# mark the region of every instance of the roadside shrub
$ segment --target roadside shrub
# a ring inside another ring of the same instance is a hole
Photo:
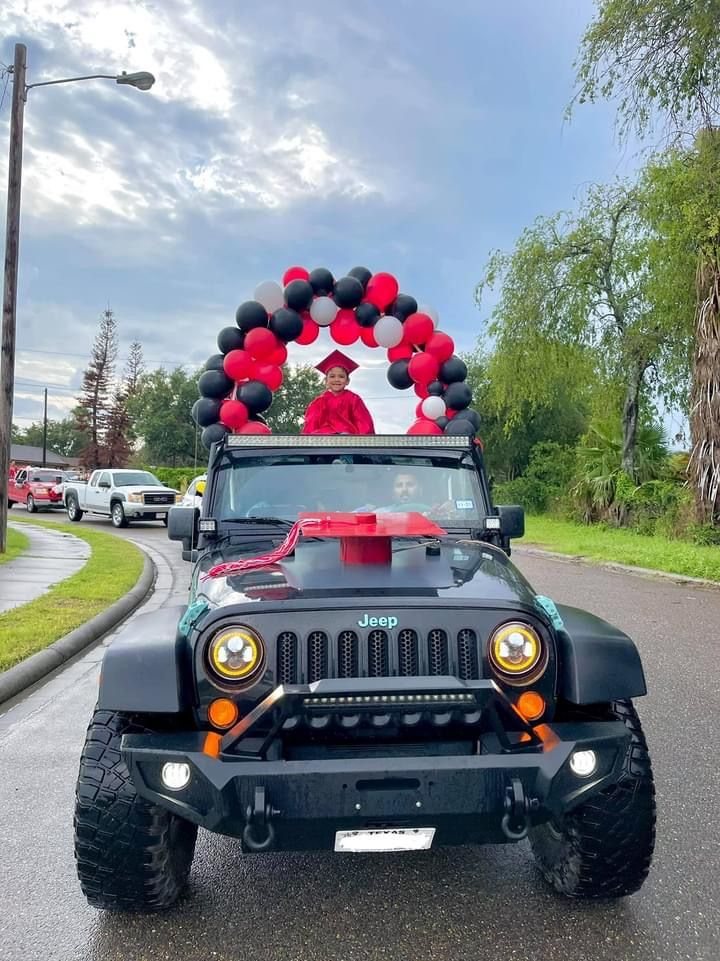
[[[184,493],[189,485],[195,477],[205,472],[205,466],[199,464],[197,468],[191,467],[181,467],[177,468],[161,467],[152,467],[144,466],[143,469],[148,470],[154,474],[163,484]]]
[[[574,469],[575,457],[573,449],[565,447],[555,442],[540,442],[532,447],[528,466],[522,477],[494,485],[493,496],[495,503],[520,504],[531,514],[543,513],[556,504],[565,493]]]

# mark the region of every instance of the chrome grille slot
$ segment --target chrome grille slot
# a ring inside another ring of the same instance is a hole
[[[428,650],[429,672],[432,675],[447,675],[449,671],[448,656],[448,648],[447,635],[445,631],[440,629],[431,629],[428,635]]]
[[[417,676],[419,673],[418,650],[418,637],[416,631],[409,629],[404,629],[399,631],[398,636],[398,664],[400,676]]]
[[[298,680],[297,637],[293,632],[285,631],[278,636],[277,647],[277,670],[278,682],[281,684],[295,684]]]
[[[458,675],[460,679],[466,680],[479,678],[477,636],[474,630],[465,628],[460,630],[457,637],[458,659]]]
[[[308,637],[308,655],[307,659],[308,667],[308,682],[311,683],[320,679],[328,677],[328,638],[326,633],[322,631],[312,631]]]
[[[388,636],[386,632],[382,630],[371,630],[368,636],[368,676],[372,677],[385,676],[389,676],[388,649]]]

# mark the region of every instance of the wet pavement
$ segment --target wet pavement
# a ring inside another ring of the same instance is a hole
[[[540,880],[527,845],[444,849],[408,855],[242,855],[237,842],[200,831],[188,894],[177,906],[160,916],[118,916],[95,911],[84,902],[75,875],[72,853],[73,792],[80,750],[96,694],[101,645],[0,716],[0,793],[3,909],[0,913],[0,957],[5,961],[160,961],[193,961],[343,959],[540,961],[657,961],[716,961],[720,936],[720,901],[717,884],[720,832],[715,815],[720,779],[714,746],[720,702],[716,670],[720,591],[645,579],[519,553],[513,558],[539,592],[609,618],[636,638],[643,656],[651,694],[637,703],[653,756],[658,795],[658,844],[650,877],[639,893],[618,903],[574,903],[555,895]],[[159,525],[144,524],[119,533],[149,546],[160,568],[157,589],[146,610],[184,599],[190,569]]]
[[[49,590],[54,585],[79,571],[90,556],[90,547],[86,542],[66,533],[22,523],[10,526],[24,534],[30,541],[30,547],[20,555],[0,566],[0,613],[4,612],[33,600]]]

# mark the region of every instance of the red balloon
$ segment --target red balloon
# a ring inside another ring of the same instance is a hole
[[[219,421],[231,430],[239,430],[248,422],[249,412],[245,404],[237,400],[226,400],[220,408]]]
[[[395,300],[399,291],[399,285],[395,277],[387,273],[381,272],[372,276],[368,282],[365,295],[365,300],[371,302],[381,310],[383,310]]]
[[[241,349],[236,349],[228,352],[225,356],[223,364],[225,373],[229,377],[235,381],[241,381],[247,378],[252,364],[252,358],[248,351]]]
[[[249,421],[237,432],[241,434],[262,435],[271,434],[272,432],[268,426],[258,421]]]
[[[337,343],[341,345],[350,345],[356,342],[360,335],[360,327],[356,320],[354,309],[340,309],[335,319],[329,327],[331,337]]]
[[[308,345],[314,342],[319,335],[319,327],[308,313],[306,317],[303,313],[304,320],[304,324],[302,332],[296,339],[296,343],[303,345]]]
[[[419,418],[411,425],[406,434],[421,435],[439,435],[443,433],[443,431],[434,421],[427,419]]]
[[[453,339],[445,333],[440,331],[435,331],[428,339],[425,344],[425,351],[430,354],[436,357],[438,361],[442,364],[452,356],[455,350],[455,345]]]
[[[294,266],[287,269],[283,275],[282,282],[283,287],[288,285],[291,281],[299,279],[304,280],[309,280],[309,273],[304,267]]]
[[[360,327],[360,338],[367,347],[377,347],[378,345],[374,335],[374,331],[372,327]]]
[[[413,355],[409,362],[408,369],[409,374],[416,384],[426,385],[437,378],[439,371],[439,363],[437,359],[430,354],[423,351]]]
[[[417,383],[414,386],[414,390],[417,396],[423,400],[429,396],[429,392],[426,385]]]
[[[416,407],[415,411],[416,419],[425,419],[425,418],[422,412],[422,405],[425,400],[421,398]]]
[[[458,413],[456,412],[458,411],[447,408],[445,414],[445,416],[449,418],[447,419],[452,419]]]
[[[278,346],[267,359],[267,363],[280,367],[286,362],[288,354],[286,346],[281,343]]]
[[[245,349],[251,354],[254,359],[262,361],[267,361],[272,354],[278,347],[280,343],[273,332],[266,328],[261,328],[257,327],[250,330],[245,337]]]
[[[430,338],[434,331],[434,327],[432,319],[427,314],[415,313],[407,317],[403,325],[403,338],[405,342],[418,345],[424,345]]]
[[[397,360],[408,359],[412,356],[413,352],[411,344],[400,343],[400,344],[388,349],[387,353],[388,359],[391,363],[397,361]]]
[[[262,382],[272,391],[276,391],[281,385],[283,381],[283,373],[281,368],[270,363],[256,363],[253,369],[253,378]]]

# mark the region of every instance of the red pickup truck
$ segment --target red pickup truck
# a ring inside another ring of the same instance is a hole
[[[16,503],[21,503],[26,505],[28,512],[34,512],[41,508],[64,507],[62,489],[55,490],[56,485],[61,485],[70,478],[66,471],[50,468],[39,468],[27,466],[17,470],[14,477],[10,478],[8,484],[8,507],[11,508]]]

